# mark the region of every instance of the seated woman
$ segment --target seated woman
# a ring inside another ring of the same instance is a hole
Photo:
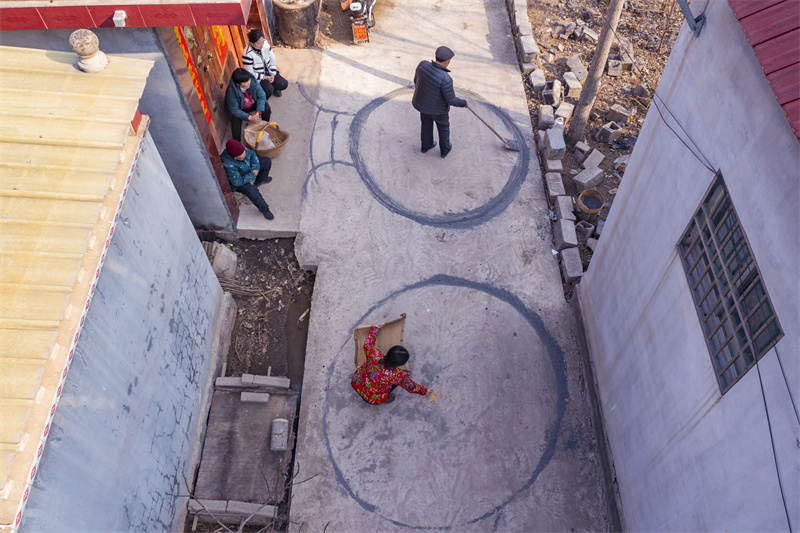
[[[247,196],[267,220],[274,220],[274,215],[256,186],[264,183],[268,183],[273,179],[268,175],[272,165],[270,157],[258,157],[253,150],[248,149],[238,141],[232,139],[227,141],[226,148],[221,155],[221,160],[232,189]]]
[[[230,82],[227,88],[225,100],[226,108],[230,117],[233,139],[241,142],[242,121],[255,122],[262,120],[269,121],[271,114],[271,109],[266,100],[266,95],[254,76],[244,69],[238,68],[233,71]],[[255,111],[255,115],[249,114]]]
[[[409,360],[409,352],[402,346],[395,346],[389,349],[385,357],[375,346],[376,339],[381,325],[373,325],[364,345],[366,360],[354,373],[351,380],[351,385],[359,394],[363,400],[371,404],[391,403],[394,399],[394,394],[389,395],[395,387],[399,386],[411,393],[426,395],[427,391],[426,387],[415,383],[400,367]]]

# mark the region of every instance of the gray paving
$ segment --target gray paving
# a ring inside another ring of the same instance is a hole
[[[318,267],[310,320],[296,459],[298,468],[291,509],[291,531],[402,531],[419,528],[464,531],[558,531],[607,529],[609,515],[581,376],[575,322],[564,296],[532,130],[503,0],[461,0],[457,2],[396,0],[380,2],[371,43],[358,46],[336,44],[317,51],[279,50],[282,71],[290,69],[304,91],[289,91],[276,105],[275,117],[285,113],[294,130],[310,129],[293,137],[305,140],[275,160],[276,175],[286,186],[273,225],[253,225],[254,235],[266,235],[278,222],[299,233],[296,249],[301,265]],[[371,406],[361,401],[351,387],[354,326],[395,318],[406,312],[406,337],[414,379],[432,389],[427,398],[401,392],[393,405]],[[417,62],[432,58],[434,48],[444,43],[457,53],[451,65],[457,95],[464,97],[505,137],[518,139],[524,150],[511,153],[466,109],[451,110],[453,152],[443,160],[435,149],[425,155],[419,152],[419,117],[410,104],[410,85]]]

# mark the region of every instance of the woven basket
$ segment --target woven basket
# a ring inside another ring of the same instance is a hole
[[[290,136],[288,132],[280,128],[277,123],[261,121],[257,123],[248,125],[245,129],[243,135],[244,144],[249,148],[255,151],[258,156],[263,157],[275,158],[281,153],[287,142]],[[274,145],[269,148],[264,148],[264,135],[268,135]]]

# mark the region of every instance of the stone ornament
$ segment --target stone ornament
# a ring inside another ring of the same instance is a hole
[[[77,68],[88,73],[96,73],[105,69],[109,61],[106,55],[99,50],[99,42],[98,38],[92,31],[85,29],[80,29],[73,32],[70,36],[69,43],[74,52],[78,54],[79,58],[76,64]]]

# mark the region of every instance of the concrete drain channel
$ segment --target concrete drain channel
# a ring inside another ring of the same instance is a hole
[[[287,530],[294,469],[294,458],[306,342],[311,293],[305,298],[294,299],[287,307],[285,332],[289,347],[286,354],[285,376],[272,375],[272,366],[262,375],[237,372],[233,377],[225,375],[237,342],[238,328],[232,327],[232,339],[219,375],[215,378],[200,461],[196,469],[189,500],[185,531],[283,531]],[[238,295],[230,282],[224,282],[222,287],[232,293],[238,308],[251,304],[244,293]]]

